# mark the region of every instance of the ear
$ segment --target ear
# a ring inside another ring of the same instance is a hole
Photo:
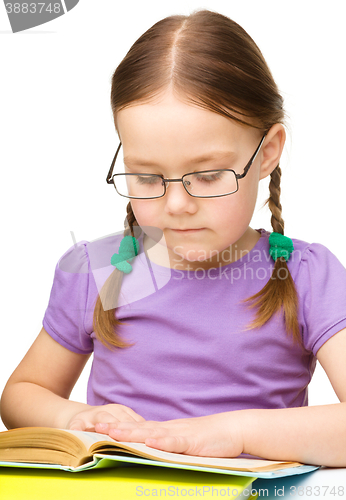
[[[262,160],[260,168],[260,179],[267,177],[276,167],[279,163],[285,142],[286,136],[285,128],[282,124],[278,123],[271,127],[265,139],[261,149],[261,154]]]

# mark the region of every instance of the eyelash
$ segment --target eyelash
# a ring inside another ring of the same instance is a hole
[[[205,175],[200,176],[200,177],[196,176],[196,180],[201,182],[210,183],[218,181],[222,176],[224,172],[221,170],[219,170],[213,174]],[[140,184],[153,184],[160,179],[158,177],[142,176],[138,175],[137,176],[137,182]],[[197,170],[196,175],[198,172]]]

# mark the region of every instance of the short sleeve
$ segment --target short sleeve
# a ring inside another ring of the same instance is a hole
[[[88,307],[88,297],[90,273],[90,265],[86,248],[86,242],[81,242],[70,248],[61,258],[58,262],[55,271],[54,278],[49,301],[43,320],[43,326],[49,335],[64,347],[76,353],[87,354],[93,352],[93,342],[90,335],[91,331],[87,332],[86,321],[86,314]]]
[[[300,298],[300,319],[303,330],[303,341],[306,349],[313,352],[315,356],[319,348],[330,338],[335,334],[346,327],[346,269],[332,252],[321,244],[313,243],[307,247],[302,256],[296,282],[298,294]]]

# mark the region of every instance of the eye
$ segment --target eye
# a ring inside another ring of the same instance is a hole
[[[200,182],[211,183],[220,180],[224,173],[224,172],[220,170],[218,171],[214,171],[206,173],[202,173],[202,172],[194,174],[196,180]]]
[[[157,176],[151,175],[153,176],[148,175],[144,176],[145,175],[137,175],[136,178],[137,183],[140,184],[156,184],[160,183],[161,179],[159,176]]]

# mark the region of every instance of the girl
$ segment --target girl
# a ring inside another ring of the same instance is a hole
[[[285,141],[283,100],[258,47],[241,27],[226,17],[206,10],[186,16],[167,17],[153,26],[132,47],[113,75],[111,98],[115,126],[121,141],[107,177],[120,195],[130,198],[124,234],[74,245],[58,262],[49,303],[40,334],[9,380],[1,398],[1,415],[6,427],[45,426],[103,432],[118,440],[142,442],[157,449],[193,455],[231,457],[244,453],[262,457],[331,466],[346,466],[346,369],[343,362],[346,343],[346,270],[326,247],[284,237],[284,223],[281,215],[279,162]],[[318,359],[324,368],[341,403],[308,408],[307,389]],[[259,181],[269,175],[272,234],[249,226],[254,211]],[[92,351],[94,355],[88,386],[88,405],[67,400]],[[117,157],[121,148],[124,155],[124,169],[118,169]]]

